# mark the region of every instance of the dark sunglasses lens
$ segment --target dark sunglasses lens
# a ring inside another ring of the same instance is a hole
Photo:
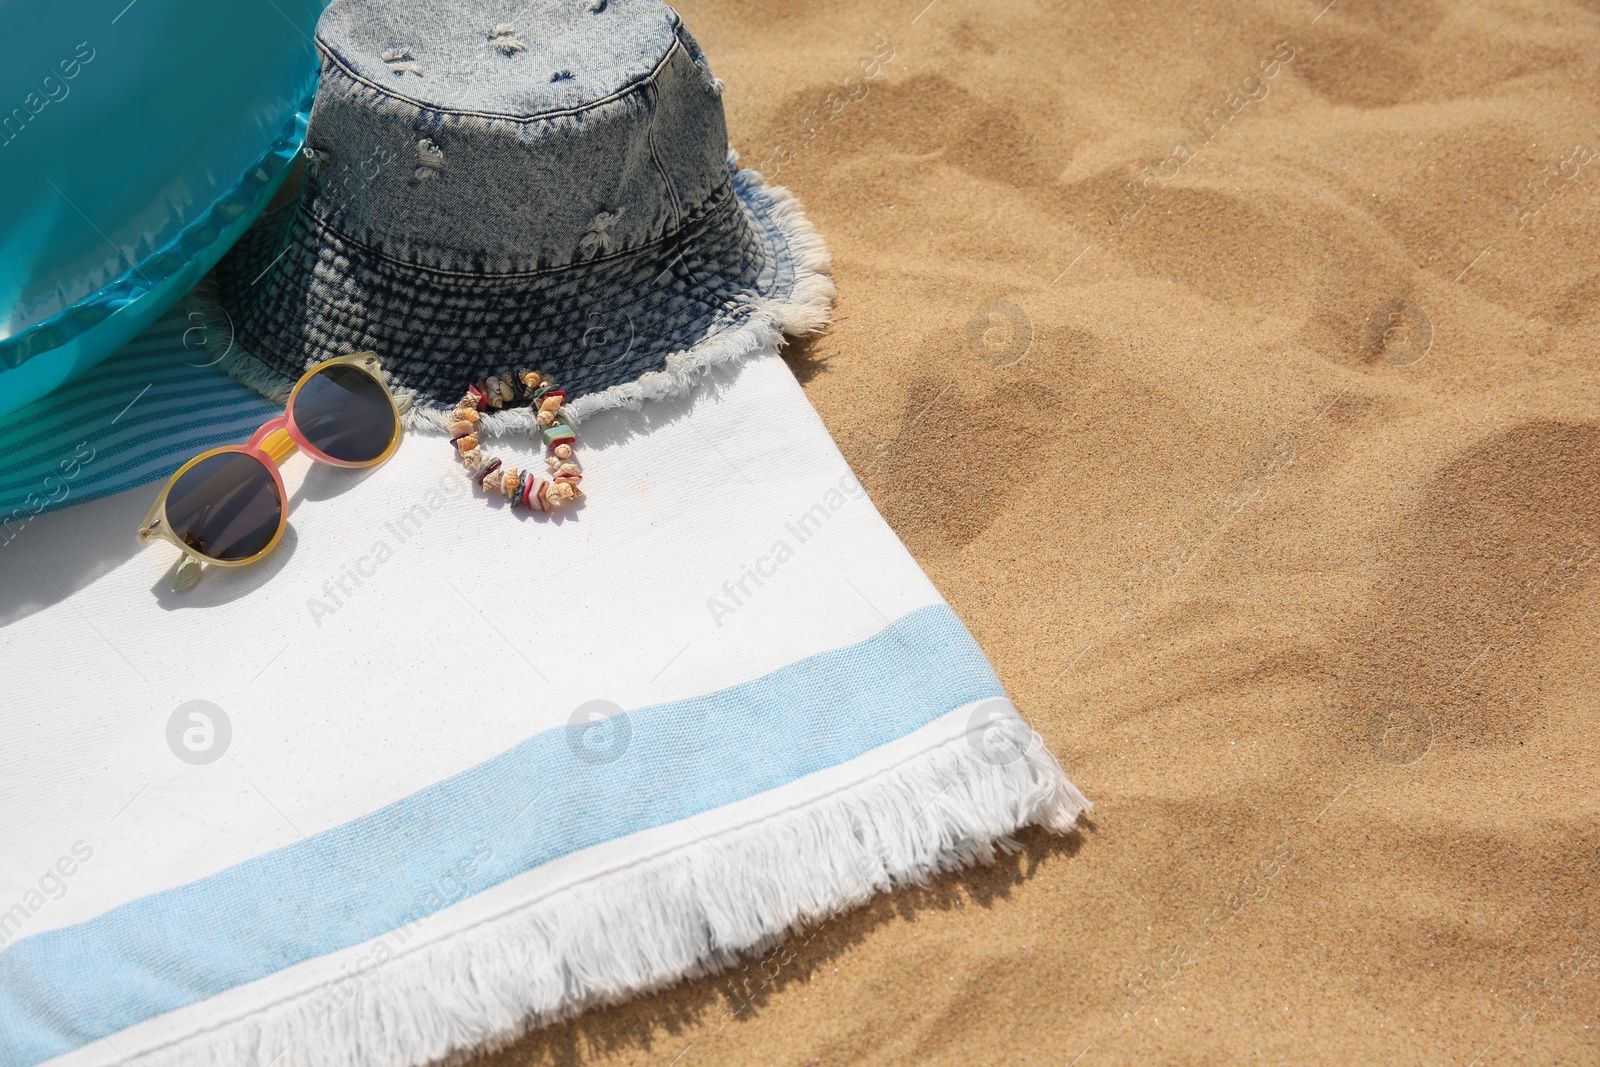
[[[313,447],[333,459],[356,464],[373,462],[383,455],[393,441],[398,430],[395,411],[383,386],[368,373],[349,365],[334,365],[320,371],[304,382],[295,396],[293,414],[295,427]]]
[[[237,452],[223,452],[207,458],[186,471],[171,488],[165,506],[167,521],[180,539],[198,553],[217,560],[242,560],[263,552],[277,532],[283,513],[283,500],[271,471],[257,458]]]

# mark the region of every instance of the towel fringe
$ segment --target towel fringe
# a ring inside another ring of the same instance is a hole
[[[460,1063],[509,1045],[531,1030],[584,1011],[728,968],[745,954],[765,952],[801,926],[812,925],[894,886],[925,883],[938,873],[995,859],[997,851],[1015,851],[1014,831],[1034,823],[1067,834],[1090,806],[1034,732],[1017,717],[1008,726],[1018,747],[1013,762],[996,762],[969,732],[846,788],[576,885],[450,936],[396,956],[366,972],[353,994],[349,975],[238,1020],[131,1057],[136,1067],[209,1067],[221,1063],[282,1067],[405,1067],[425,1063]],[[329,998],[336,996],[342,1009],[329,1014]]]

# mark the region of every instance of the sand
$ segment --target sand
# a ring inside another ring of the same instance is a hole
[[[890,896],[799,935],[767,959],[534,1034],[485,1064],[1435,1064],[1600,1062],[1600,831],[1596,824],[1600,585],[1600,268],[1600,7],[1515,0],[1112,3],[1103,0],[769,4],[688,0],[681,7],[724,78],[731,134],[745,158],[799,194],[834,251],[840,294],[832,332],[790,350],[790,364],[879,507],[988,652],[1013,697],[1097,808],[1076,838],[1029,834],[1012,860]]]

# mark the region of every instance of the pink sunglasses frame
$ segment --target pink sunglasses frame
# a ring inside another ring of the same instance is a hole
[[[297,450],[305,452],[314,461],[344,468],[362,468],[380,465],[392,456],[402,437],[401,406],[384,377],[378,357],[371,351],[327,359],[308,369],[295,384],[286,403],[284,414],[266,422],[242,445],[226,445],[199,453],[170,476],[135,534],[143,547],[157,540],[168,541],[185,554],[173,578],[173,588],[180,591],[191,587],[199,579],[202,562],[231,567],[252,564],[271,552],[280,541],[288,519],[288,495],[281,474],[281,464]],[[272,475],[282,505],[276,531],[263,550],[245,559],[225,560],[209,557],[185,543],[166,518],[165,507],[172,489],[189,469],[215,455],[232,452],[246,455],[263,464]],[[294,422],[294,405],[302,387],[320,371],[336,365],[352,365],[373,377],[383,388],[394,413],[394,435],[384,452],[373,460],[362,462],[341,461],[312,446]]]

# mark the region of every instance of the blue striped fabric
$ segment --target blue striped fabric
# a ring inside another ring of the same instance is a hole
[[[535,735],[504,753],[370,814],[188,884],[130,902],[85,923],[19,939],[0,952],[0,1065],[30,1067],[165,1012],[188,1006],[298,963],[381,937],[450,904],[430,888],[470,848],[483,860],[462,890],[468,896],[584,848],[734,803],[865,754],[970,703],[1004,694],[989,664],[953,611],[941,604],[913,610],[857,644],[805,658],[755,680],[710,694],[629,711],[630,742],[614,763],[583,763],[562,727]]]
[[[49,510],[102,497],[166,477],[196,453],[218,445],[241,441],[281,411],[209,364],[210,356],[197,342],[201,332],[180,304],[94,371],[0,419],[0,544],[18,535],[32,517]]]

